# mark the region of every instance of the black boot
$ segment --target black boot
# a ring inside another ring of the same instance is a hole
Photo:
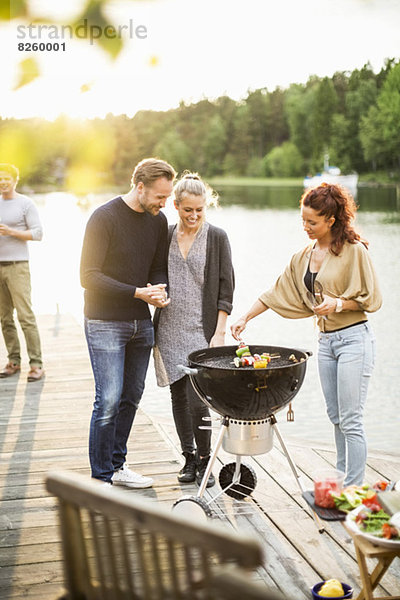
[[[199,486],[200,486],[204,475],[207,468],[210,457],[210,455],[202,458],[198,458],[197,464],[196,481]],[[206,486],[207,488],[211,487],[215,485],[215,478],[211,471]]]
[[[179,482],[184,483],[191,483],[195,481],[196,475],[196,465],[195,454],[187,452],[183,452],[183,456],[185,457],[185,464],[178,474],[177,478]]]

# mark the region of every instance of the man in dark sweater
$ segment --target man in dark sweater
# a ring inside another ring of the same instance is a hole
[[[167,162],[152,158],[141,161],[135,168],[132,178],[132,189],[126,194],[115,198],[93,212],[86,227],[81,260],[81,283],[85,290],[85,331],[95,382],[95,399],[90,428],[89,449],[92,477],[109,484],[114,483],[136,488],[150,487],[154,481],[130,470],[126,464],[127,442],[142,394],[154,336],[149,304],[162,308],[169,303],[166,292],[167,276],[167,219],[160,211],[172,191],[175,171]]]

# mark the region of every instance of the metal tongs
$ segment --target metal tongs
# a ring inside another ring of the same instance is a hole
[[[314,293],[307,291],[307,298],[313,307],[317,306],[323,302],[324,301],[323,288],[322,284],[318,281],[315,280],[313,285]],[[322,319],[326,320],[328,318],[324,315],[322,315]]]

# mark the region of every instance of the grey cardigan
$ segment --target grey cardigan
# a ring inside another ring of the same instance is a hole
[[[232,310],[232,304],[234,288],[234,272],[232,263],[231,250],[228,238],[226,232],[220,228],[209,224],[207,239],[207,249],[204,278],[202,306],[202,312],[203,328],[206,340],[209,342],[214,334],[217,323],[219,310],[223,310],[229,315]],[[161,309],[157,308],[155,312],[153,321],[155,329],[157,328]],[[169,247],[172,237],[176,225],[170,225],[168,233],[168,247]]]

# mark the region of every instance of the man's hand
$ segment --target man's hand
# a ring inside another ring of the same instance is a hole
[[[1,224],[0,222],[0,235],[6,236],[10,236],[12,232],[11,228],[4,224]]]
[[[148,283],[146,288],[136,288],[135,297],[144,301],[149,304],[160,308],[164,308],[166,306],[170,303],[170,299],[168,299],[167,293],[165,289],[167,284],[159,284],[153,285]]]
[[[0,235],[5,236],[11,236],[24,241],[28,241],[32,240],[32,234],[30,230],[22,230],[14,229],[4,224],[0,224]]]

